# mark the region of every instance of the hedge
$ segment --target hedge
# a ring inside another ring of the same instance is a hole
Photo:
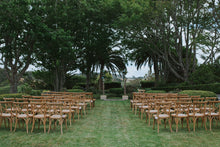
[[[166,93],[166,91],[162,90],[150,90],[146,91],[146,93]]]
[[[123,88],[110,88],[109,91],[110,93],[117,94],[122,94],[123,92]]]
[[[149,88],[154,87],[155,83],[154,81],[140,81],[141,87],[144,88]]]
[[[68,89],[67,92],[85,92],[81,89]]]
[[[119,82],[106,82],[105,85],[105,89],[116,88],[121,88],[121,83]]]
[[[27,94],[19,93],[15,93],[11,94],[1,94],[0,97],[0,101],[4,100],[2,99],[5,98],[22,98],[22,95],[26,95]]]
[[[202,97],[216,97],[216,94],[215,93],[210,91],[196,90],[185,90],[181,92],[178,93],[181,94],[186,94],[190,96],[197,96],[198,95]]]
[[[168,92],[170,91],[181,90],[200,90],[211,91],[215,93],[220,93],[220,83],[215,83],[213,84],[202,84],[196,85],[180,86],[176,86],[160,87],[153,87],[152,90],[164,90]]]

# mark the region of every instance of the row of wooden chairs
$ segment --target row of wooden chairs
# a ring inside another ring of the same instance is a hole
[[[87,105],[91,103],[91,101],[87,101],[86,103],[86,99],[84,95],[74,95],[76,96],[68,95],[48,95],[44,96],[23,96],[23,98],[4,98],[4,101],[0,101],[0,128],[3,121],[4,122],[6,128],[6,122],[8,119],[8,126],[11,132],[12,130],[12,125],[14,122],[14,131],[16,131],[17,125],[20,127],[20,121],[21,119],[26,125],[26,130],[28,134],[28,125],[31,121],[32,123],[32,127],[31,132],[33,132],[35,125],[36,120],[38,120],[38,127],[39,129],[41,123],[43,123],[44,128],[44,132],[46,132],[46,122],[48,121],[49,124],[48,133],[50,132],[52,120],[54,120],[54,127],[55,129],[57,123],[56,123],[58,120],[60,127],[61,125],[61,134],[63,134],[63,131],[62,126],[64,121],[67,129],[67,120],[69,120],[69,124],[71,125],[72,120],[74,123],[74,113],[78,113],[78,120],[79,118],[80,114],[82,118],[82,109],[84,110],[84,114],[86,115],[86,111],[85,110]],[[94,107],[94,102],[93,100],[93,106],[91,107]],[[23,124],[24,127],[24,123]]]
[[[212,125],[211,126],[213,118],[214,119],[218,121],[220,117],[220,113],[219,106],[220,101],[217,100],[217,97],[213,97],[201,98],[200,96],[196,96],[180,95],[176,96],[174,95],[172,96],[168,94],[164,94],[164,96],[153,94],[155,96],[149,95],[146,97],[145,93],[138,93],[140,94],[134,93],[136,94],[131,101],[131,105],[132,111],[137,112],[135,111],[139,110],[139,115],[142,119],[143,118],[143,114],[146,113],[146,123],[147,121],[149,126],[150,124],[150,119],[153,118],[153,129],[157,121],[158,133],[159,131],[159,123],[160,125],[162,118],[164,121],[165,127],[166,125],[166,120],[168,119],[171,133],[172,131],[172,124],[173,120],[175,120],[176,126],[176,130],[178,133],[178,124],[180,119],[182,123],[184,119],[185,119],[187,123],[187,127],[190,132],[189,123],[191,119],[193,122],[193,131],[195,131],[195,127],[196,121],[198,125],[198,119],[200,118],[202,119],[202,123],[205,127],[206,129],[206,119],[209,119],[210,129],[211,131]],[[172,121],[169,120],[172,119]]]

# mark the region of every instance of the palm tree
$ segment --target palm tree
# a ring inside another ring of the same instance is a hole
[[[99,89],[102,89],[102,80],[104,69],[105,68],[109,71],[116,75],[117,72],[121,73],[120,72],[126,69],[125,60],[125,59],[120,50],[114,50],[109,47],[102,49],[98,49],[97,52],[97,61],[96,66],[97,64],[97,69],[100,69],[99,84]]]

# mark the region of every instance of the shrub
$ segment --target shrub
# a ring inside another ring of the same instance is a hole
[[[193,84],[207,84],[215,82],[216,80],[214,72],[214,66],[210,65],[206,65],[202,64],[203,65],[198,66],[195,71],[195,73],[194,71],[190,77],[190,82],[191,80]]]
[[[11,92],[10,91],[10,86],[2,86],[4,87],[0,87],[0,94],[3,94]]]
[[[119,82],[106,82],[105,85],[105,89],[116,88],[121,88],[121,83]]]
[[[2,99],[5,98],[22,98],[22,95],[26,95],[22,93],[14,93],[12,94],[1,94],[0,97],[0,101],[4,100]]]
[[[204,90],[211,91],[215,93],[220,93],[220,83],[215,83],[213,84],[202,84],[196,85],[180,86],[175,86],[159,87],[155,87],[151,89],[156,90],[164,90],[168,92],[169,91],[173,91],[188,90]]]
[[[149,88],[154,87],[155,83],[154,81],[140,81],[141,87],[144,88]]]
[[[121,95],[123,92],[123,88],[112,88],[108,90],[110,91],[108,92],[115,94]]]
[[[32,90],[31,86],[29,86],[26,82],[25,84],[18,86],[18,93],[22,93],[31,94]]]
[[[71,92],[85,92],[81,89],[69,89],[66,91]]]
[[[42,92],[42,90],[32,90],[31,93],[31,95],[36,96],[40,96]]]
[[[162,90],[150,90],[146,91],[146,93],[166,93],[166,91]]]
[[[137,91],[137,87],[136,87],[132,85],[127,85],[126,88],[126,93],[131,93]]]
[[[216,97],[216,94],[213,92],[209,91],[195,90],[185,90],[181,92],[178,93],[181,94],[186,94],[190,96],[200,95],[202,97]]]

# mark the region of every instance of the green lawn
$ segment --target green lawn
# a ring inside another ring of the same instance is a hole
[[[97,100],[95,108],[92,110],[87,110],[88,114],[83,118],[78,121],[78,120],[70,127],[66,131],[64,128],[64,134],[60,136],[60,131],[57,127],[55,131],[51,131],[50,134],[44,134],[42,127],[39,131],[36,126],[36,128],[32,134],[26,134],[25,129],[19,129],[15,132],[10,132],[6,129],[4,127],[0,129],[0,146],[59,146],[83,146],[106,147],[117,147],[152,146],[194,146],[220,146],[220,123],[218,128],[213,128],[212,132],[203,130],[204,128],[199,127],[194,134],[193,132],[188,133],[186,128],[182,129],[180,128],[178,133],[174,132],[170,133],[168,128],[164,129],[162,124],[159,135],[156,130],[152,130],[152,126],[147,126],[144,120],[140,120],[137,114],[136,117],[131,111],[129,107],[129,101],[105,101]],[[175,125],[173,125],[173,129],[175,129]]]

